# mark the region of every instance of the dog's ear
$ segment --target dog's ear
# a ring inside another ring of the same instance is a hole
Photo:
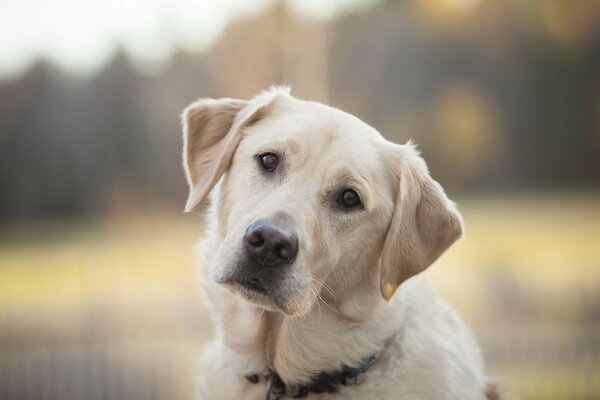
[[[183,164],[189,188],[189,195],[185,209],[186,213],[192,211],[202,203],[228,167],[236,148],[242,137],[243,129],[254,124],[267,114],[269,107],[278,96],[288,94],[290,89],[282,88],[274,88],[261,94],[252,100],[248,101],[225,98],[221,99],[201,99],[188,106],[182,113],[183,137]]]
[[[380,273],[380,292],[386,300],[390,300],[400,284],[412,276],[419,273],[428,267],[452,244],[463,235],[463,221],[454,203],[448,199],[443,189],[429,174],[426,164],[412,144],[408,144],[394,147],[398,154],[395,169],[397,184],[394,210],[383,248]]]

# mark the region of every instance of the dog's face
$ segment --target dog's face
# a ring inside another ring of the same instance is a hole
[[[212,269],[212,279],[227,285],[249,299],[271,309],[276,308],[290,314],[301,313],[311,306],[332,269],[348,267],[365,248],[371,248],[383,240],[392,213],[395,184],[394,170],[385,167],[391,157],[385,142],[373,129],[346,115],[318,104],[300,104],[278,111],[247,128],[234,154],[223,188],[221,211],[223,217],[224,237]]]
[[[461,234],[460,217],[437,184],[429,176],[424,164],[412,146],[399,146],[386,141],[378,132],[354,117],[321,104],[297,100],[281,89],[263,94],[250,102],[232,100],[200,101],[191,105],[184,114],[185,165],[191,189],[188,209],[196,208],[224,173],[218,206],[218,228],[221,242],[210,268],[211,279],[264,308],[299,316],[309,311],[324,289],[335,293],[361,283],[366,275],[380,275],[381,293],[389,299],[402,281],[424,269]],[[365,263],[373,264],[370,271],[360,271],[369,267]]]

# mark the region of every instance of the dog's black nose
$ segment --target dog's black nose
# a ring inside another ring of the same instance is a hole
[[[248,227],[244,236],[245,246],[250,255],[267,263],[282,263],[280,262],[292,263],[296,258],[298,251],[298,237],[294,231],[286,227],[278,225],[267,219],[259,219]]]

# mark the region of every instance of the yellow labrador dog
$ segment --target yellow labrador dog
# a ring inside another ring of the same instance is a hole
[[[229,99],[202,99],[192,104],[183,112],[184,146],[184,166],[190,190],[186,211],[196,210],[212,192],[208,230],[198,248],[205,277],[204,283],[217,328],[216,340],[203,352],[198,399],[280,399],[297,398],[320,399],[480,399],[498,398],[485,378],[479,348],[459,316],[418,279],[408,279],[429,267],[464,231],[461,216],[438,183],[431,178],[425,163],[412,144],[398,145],[385,140],[376,130],[351,115],[319,103],[297,100],[284,88],[274,88],[249,101]]]

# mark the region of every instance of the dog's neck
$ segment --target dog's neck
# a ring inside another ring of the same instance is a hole
[[[314,309],[303,317],[290,317],[277,312],[266,311],[243,300],[236,296],[225,314],[218,315],[220,338],[228,347],[239,355],[239,372],[241,376],[256,374],[266,374],[270,371],[276,371],[286,384],[306,384],[319,373],[337,371],[346,366],[357,366],[363,360],[381,350],[387,340],[399,330],[401,321],[398,315],[392,315],[393,307],[387,304],[373,308],[369,318],[362,320],[354,319],[343,314],[332,305],[315,305]]]
[[[269,313],[264,315],[266,325],[264,354],[268,367],[277,372],[286,384],[303,384],[308,382],[319,373],[339,371],[345,366],[357,366],[366,358],[380,351],[388,340],[399,329],[400,319],[388,314],[391,307],[387,304],[373,307],[369,316],[356,318],[343,312],[350,307],[322,301],[303,317],[291,317],[278,313]]]

